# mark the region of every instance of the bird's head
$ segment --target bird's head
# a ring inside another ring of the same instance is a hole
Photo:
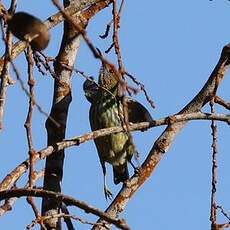
[[[102,64],[100,70],[99,75],[98,84],[109,91],[114,95],[116,96],[118,91],[118,82],[117,78],[114,73],[114,71],[111,66],[110,66],[106,64]]]
[[[83,85],[83,89],[85,93],[85,95],[87,99],[91,104],[97,96],[97,95],[99,91],[99,86],[95,83],[93,78],[91,77],[85,81]]]

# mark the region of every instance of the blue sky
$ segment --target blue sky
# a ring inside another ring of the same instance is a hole
[[[153,117],[157,119],[177,112],[192,99],[204,84],[218,61],[223,46],[230,42],[230,32],[229,28],[230,14],[230,2],[226,0],[202,1],[144,1],[126,1],[121,20],[121,28],[119,32],[119,37],[123,61],[125,68],[143,82],[151,98],[155,101],[156,109],[152,110],[141,91],[135,98],[148,108]],[[210,121],[192,121],[182,130],[151,176],[132,198],[121,215],[132,229],[160,229],[164,230],[179,229],[210,229],[211,156],[212,154]],[[63,193],[73,196],[103,210],[110,204],[104,199],[103,188],[103,175],[93,140],[76,147],[66,150],[65,166],[63,181]],[[3,130],[0,137],[1,155],[0,180],[27,157],[26,133],[23,126],[25,121],[28,107],[28,99],[17,81],[14,86],[8,87],[3,124]],[[230,215],[229,195],[230,191],[230,182],[228,176],[230,172],[229,164],[230,160],[228,143],[230,135],[230,130],[228,126],[218,122],[218,143],[217,204],[222,205]],[[66,137],[82,134],[90,130],[88,118],[89,103],[85,99],[82,87],[84,79],[78,75],[74,75],[72,85],[73,100],[70,107]],[[0,218],[0,226],[5,229],[24,229],[34,218],[33,212],[23,197],[15,203],[12,211]],[[107,23],[111,18],[111,7],[99,13],[90,23],[87,29],[89,37],[98,48],[104,50],[111,44],[111,37],[104,41],[97,37],[104,32]],[[35,91],[36,99],[45,111],[49,112],[52,101],[53,87],[53,79],[49,76],[43,77],[35,70]],[[50,1],[40,1],[20,0],[17,11],[26,11],[44,20],[57,11]],[[100,62],[94,59],[83,40],[74,66],[97,78],[99,72]],[[140,163],[144,160],[156,139],[165,128],[159,127],[145,132],[138,132],[134,134],[135,143],[140,154]],[[33,142],[36,151],[46,146],[45,117],[35,109],[32,122]],[[47,55],[54,57],[57,55],[62,34],[62,24],[51,30],[51,42],[45,51]],[[229,90],[230,79],[227,72],[218,90],[218,95],[229,101],[230,97]],[[26,71],[25,58],[22,54],[14,61],[26,83]],[[113,185],[111,166],[107,166],[109,186],[115,196],[122,185]],[[75,208],[71,208],[72,213],[93,221],[98,219]],[[77,229],[89,229],[89,226],[76,223]],[[4,46],[0,40],[0,54],[4,53]],[[229,113],[217,105],[216,110],[225,113]],[[218,222],[228,221],[218,214]],[[38,169],[44,167],[44,162],[40,162],[36,167]],[[209,111],[208,105],[202,111]],[[27,173],[19,185],[27,178]],[[115,60],[111,54],[108,59]],[[10,4],[6,0],[2,4]]]

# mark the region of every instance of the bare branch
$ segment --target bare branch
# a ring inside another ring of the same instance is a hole
[[[230,103],[225,101],[225,100],[216,95],[214,98],[215,102],[216,103],[223,106],[224,107],[228,110],[230,110]]]
[[[48,137],[48,145],[53,145],[57,142],[65,138],[66,124],[68,114],[69,106],[72,100],[71,90],[72,80],[72,71],[63,67],[61,63],[66,63],[71,66],[73,66],[80,46],[82,31],[84,31],[90,19],[100,10],[107,6],[107,1],[103,1],[91,6],[81,14],[81,17],[73,17],[66,13],[61,6],[58,5],[59,9],[64,16],[66,20],[64,24],[64,31],[60,48],[54,63],[55,77],[53,98],[53,102],[50,114],[61,126],[59,128],[55,127],[49,119],[46,120],[46,126]],[[57,153],[46,158],[46,166],[43,187],[46,190],[57,192],[61,192],[64,158],[64,149],[55,151]],[[58,215],[61,205],[61,203],[54,199],[44,197],[42,200],[42,216]],[[44,223],[47,229],[61,229],[61,221],[57,218],[45,220]],[[79,7],[79,4],[83,4],[83,1],[65,0],[64,2],[64,6],[71,6],[72,8]],[[81,27],[81,31],[77,30]]]
[[[2,71],[0,73],[1,84],[0,87],[0,133],[2,129],[2,123],[4,107],[6,98],[6,94],[8,85],[8,79],[10,67],[11,58],[12,46],[12,34],[11,32],[7,30],[5,44],[6,42],[5,55],[4,62],[2,67]],[[4,31],[2,27],[1,26],[3,36],[4,38]]]
[[[107,128],[91,132],[81,135],[70,138],[54,144],[43,149],[37,152],[34,158],[34,164],[40,160],[44,159],[55,151],[59,151],[69,147],[79,145],[87,141],[107,135],[123,131],[123,127],[110,127],[112,128]],[[130,131],[139,130],[145,130],[149,128],[163,125],[167,125],[171,122],[178,123],[185,122],[191,120],[213,120],[211,119],[222,121],[229,123],[230,115],[216,114],[212,114],[197,112],[198,113],[184,114],[180,114],[155,120],[152,123],[146,122],[139,123],[130,125]],[[0,191],[7,189],[10,185],[11,187],[20,176],[26,172],[29,166],[29,160],[28,158],[24,161],[5,177],[0,184]],[[168,119],[172,117],[175,119]]]
[[[217,204],[216,209],[220,209],[221,212],[228,220],[230,223],[230,217],[227,213],[222,206],[218,205]]]
[[[20,75],[18,70],[12,61],[11,64],[16,75],[17,79],[19,82],[22,89],[29,98],[31,99],[31,95],[30,93],[25,86],[24,82]],[[33,102],[34,104],[37,108],[40,113],[44,115],[52,121],[54,125],[57,125],[55,126],[60,127],[60,124],[55,121],[48,113],[44,111],[37,101],[33,97]]]
[[[21,197],[26,196],[41,197],[52,198],[60,201],[65,203],[66,205],[71,206],[75,206],[82,209],[87,212],[95,215],[102,218],[107,221],[113,224],[117,227],[121,229],[131,230],[130,229],[127,225],[126,225],[124,220],[122,219],[117,219],[109,216],[109,215],[90,205],[89,205],[83,201],[78,200],[66,195],[64,195],[60,193],[56,193],[56,192],[39,189],[27,189],[21,188],[23,189],[16,189],[1,191],[0,194],[0,200],[1,200],[13,197]]]
[[[111,26],[114,21],[113,19],[108,23],[107,24],[106,29],[104,35],[100,35],[98,36],[102,39],[104,39],[108,36],[109,32]],[[121,1],[123,2],[121,2],[119,10],[117,15],[118,17],[119,19],[121,15],[121,14],[124,4],[124,0]],[[109,49],[107,49],[107,50],[109,53]],[[104,52],[108,53],[106,51]],[[114,43],[113,44],[114,46]],[[111,47],[112,49],[112,46]]]
[[[98,224],[94,222],[92,222],[85,220],[82,218],[75,215],[69,214],[62,213],[58,214],[49,216],[42,217],[43,222],[44,221],[49,219],[58,218],[69,219],[73,219],[73,220],[81,222],[82,224],[95,225],[105,225],[102,223],[103,224],[98,223]],[[32,221],[32,223],[27,226],[27,229],[30,229],[34,227],[35,225],[41,221],[40,219],[36,219]],[[68,228],[68,230],[74,230],[73,224],[72,226],[67,226]]]
[[[127,86],[126,82],[123,80],[121,72],[117,70],[116,66],[104,57],[94,46],[88,36],[84,28],[85,27],[83,27],[74,21],[67,11],[64,11],[66,10],[62,8],[58,1],[59,0],[52,0],[55,5],[60,11],[68,22],[81,34],[84,39],[90,50],[93,54],[96,59],[100,59],[101,60],[103,64],[108,65],[112,70],[114,74],[114,75],[117,79],[122,87],[126,88]],[[101,3],[106,3],[108,4],[112,1],[105,1]],[[135,92],[137,90],[130,87],[129,89],[134,91]]]
[[[8,211],[11,211],[12,209],[13,204],[16,202],[17,198],[18,197],[11,197],[13,198],[6,199],[4,204],[1,206],[0,207],[0,217]],[[40,178],[44,176],[44,169],[38,172],[34,172],[34,176],[33,180],[35,181]],[[29,188],[29,181],[28,181],[24,188]],[[12,187],[11,189],[13,189]]]
[[[125,74],[132,79],[132,80],[136,85],[140,86],[141,89],[144,93],[147,101],[148,101],[152,108],[155,108],[154,102],[150,97],[145,88],[144,84],[136,79],[136,77],[135,77],[126,71],[125,70]]]
[[[65,222],[68,229],[69,230],[74,230],[74,227],[71,220],[72,217],[67,216],[70,214],[68,210],[66,205],[62,202],[61,206],[61,210],[62,212],[65,216],[63,217]]]
[[[35,155],[35,151],[33,147],[32,140],[31,123],[34,105],[34,87],[33,68],[32,50],[31,46],[28,46],[28,51],[26,55],[27,60],[28,64],[28,83],[30,90],[30,94],[29,107],[27,116],[26,121],[24,125],[26,129],[27,134],[27,138],[29,150],[30,169],[29,172],[29,188],[32,188],[33,184],[34,172],[34,164],[33,160]],[[37,218],[39,218],[39,213],[37,208],[33,200],[33,197],[27,197],[27,201],[31,206],[33,210],[36,217]]]
[[[106,212],[112,216],[117,217],[124,209],[126,205],[133,195],[137,190],[148,178],[154,170],[157,164],[159,163],[163,156],[168,150],[173,141],[182,128],[187,124],[186,120],[181,122],[173,123],[168,125],[167,127],[155,142],[152,147],[146,159],[140,168],[140,173],[135,175],[126,182],[121,190],[109,207],[107,208]],[[218,87],[230,63],[230,43],[223,48],[219,61],[216,66],[205,85],[198,94],[194,97],[192,101],[185,106],[179,113],[184,115],[190,113],[199,112],[204,105],[212,99],[215,95]],[[97,226],[93,229],[104,229]],[[103,221],[100,219],[99,223]]]
[[[65,7],[65,12],[68,12],[68,14],[74,17],[81,17],[82,10],[86,9],[90,6],[97,3],[104,2],[103,0],[89,0],[84,2],[82,5],[80,0],[79,3],[80,3],[78,6],[74,7],[70,6],[66,8]],[[44,22],[48,29],[50,29],[55,26],[64,21],[64,17],[63,17],[61,12],[59,12],[57,13],[45,20],[45,22]],[[28,44],[24,41],[19,41],[13,45],[12,52],[11,54],[12,60],[18,56],[27,46]],[[3,55],[0,59],[0,72],[2,71],[3,67],[4,60],[4,56]]]
[[[213,150],[212,157],[212,181],[211,200],[211,211],[210,215],[211,225],[211,229],[214,230],[216,229],[216,203],[215,199],[216,191],[216,185],[217,181],[216,177],[217,163],[217,128],[216,123],[213,119],[211,122],[212,136],[212,146]],[[210,101],[211,113],[213,113],[215,112],[214,107],[214,98]]]

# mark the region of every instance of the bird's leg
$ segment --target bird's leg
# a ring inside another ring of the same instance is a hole
[[[104,192],[106,200],[109,198],[111,200],[113,197],[113,195],[110,191],[106,183],[106,175],[104,175]]]
[[[130,158],[129,160],[128,158],[128,161],[131,165],[133,167],[134,171],[135,174],[139,174],[140,170],[138,169],[141,167],[137,166],[135,166]],[[139,165],[139,163],[137,164]]]
[[[106,170],[105,163],[103,162],[101,162],[102,167],[103,171],[104,179],[104,192],[106,200],[109,198],[111,200],[113,196],[113,195],[110,191],[107,185],[106,180]]]

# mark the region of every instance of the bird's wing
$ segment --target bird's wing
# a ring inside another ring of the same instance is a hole
[[[129,122],[135,123],[142,122],[149,122],[153,121],[153,119],[148,110],[141,104],[132,98],[128,97],[126,97],[126,101],[128,106],[128,116]]]

